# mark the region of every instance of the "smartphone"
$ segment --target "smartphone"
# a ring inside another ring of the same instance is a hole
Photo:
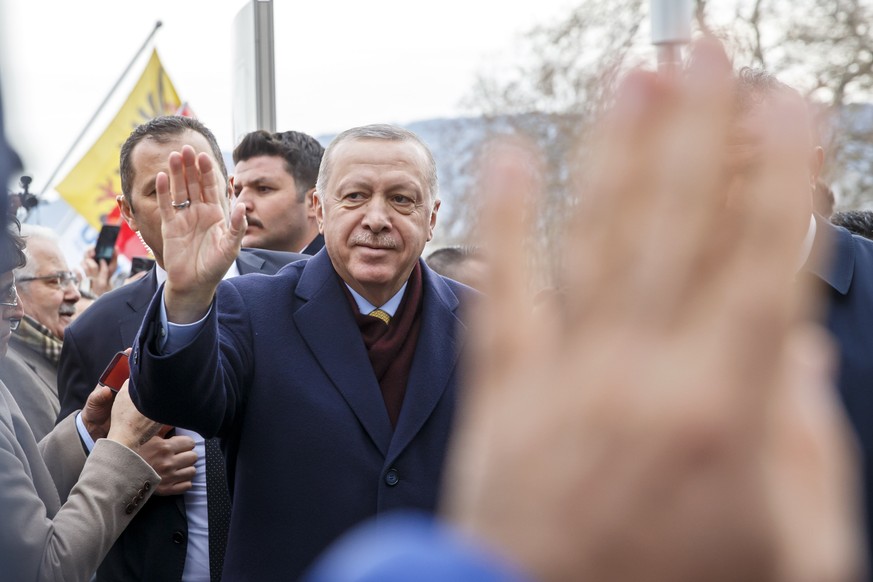
[[[120,231],[120,226],[114,225],[104,224],[101,229],[96,243],[95,254],[95,260],[99,262],[101,260],[107,263],[111,262],[114,252],[114,247]]]
[[[117,352],[102,374],[99,380],[99,385],[109,387],[115,394],[119,391],[125,382],[129,377],[129,364],[127,354],[123,352]]]
[[[150,259],[146,257],[133,257],[131,261],[130,277],[140,272],[149,270],[153,267],[155,263],[155,259]]]

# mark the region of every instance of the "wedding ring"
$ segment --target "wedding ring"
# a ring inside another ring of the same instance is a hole
[[[171,203],[172,207],[176,210],[185,209],[189,207],[191,203],[190,199],[189,199],[177,204],[176,202]]]

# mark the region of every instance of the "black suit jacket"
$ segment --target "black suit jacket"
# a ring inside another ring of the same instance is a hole
[[[313,256],[319,252],[324,246],[324,238],[322,234],[318,234],[302,252],[304,254]]]
[[[70,412],[80,409],[96,385],[100,375],[115,353],[132,345],[157,286],[156,272],[153,268],[144,278],[103,295],[66,329],[58,371],[58,389],[61,406],[60,421]],[[181,579],[187,548],[187,523],[182,495],[167,497],[153,496],[131,523],[110,551],[97,573],[97,581],[159,580],[174,581]],[[299,254],[250,249],[243,249],[236,262],[241,274],[257,273],[272,274],[287,264],[307,257]]]

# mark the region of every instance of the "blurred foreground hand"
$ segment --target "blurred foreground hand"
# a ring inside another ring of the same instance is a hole
[[[809,319],[810,294],[793,281],[799,251],[782,215],[795,193],[778,159],[762,160],[753,179],[724,170],[732,106],[730,65],[721,48],[709,42],[697,46],[687,75],[672,81],[644,71],[628,75],[591,151],[594,157],[563,247],[564,277],[561,304],[533,310],[521,264],[526,197],[536,186],[525,152],[510,147],[491,164],[486,191],[486,244],[492,253],[489,299],[480,306],[471,362],[471,385],[450,458],[444,511],[461,528],[492,543],[536,578],[544,581],[721,580],[848,581],[861,573],[855,452],[830,383],[831,352],[827,338]]]

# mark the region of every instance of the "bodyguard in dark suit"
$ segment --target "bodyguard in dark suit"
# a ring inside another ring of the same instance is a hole
[[[134,402],[147,414],[167,423],[222,437],[234,502],[224,575],[233,580],[295,579],[328,544],[351,526],[376,513],[406,507],[434,510],[456,398],[458,356],[463,326],[460,309],[474,291],[434,273],[419,259],[425,242],[431,238],[438,208],[435,167],[429,151],[414,134],[389,126],[372,126],[346,131],[331,144],[322,163],[316,196],[317,218],[327,246],[313,258],[287,267],[272,277],[243,277],[219,283],[225,254],[239,244],[246,224],[236,208],[229,227],[219,219],[208,160],[187,148],[170,158],[170,178],[160,177],[157,188],[165,225],[165,248],[176,235],[186,247],[205,249],[199,257],[175,255],[167,265],[169,279],[150,307],[131,356]],[[210,233],[220,244],[201,248],[198,240]],[[201,267],[193,277],[194,261]]]
[[[157,265],[143,278],[104,295],[70,326],[69,343],[62,350],[58,374],[62,410],[78,410],[115,353],[131,346],[152,296],[165,278],[160,215],[154,195],[155,175],[166,168],[167,154],[189,142],[216,161],[216,179],[227,181],[218,146],[210,131],[193,118],[163,117],[138,126],[123,145],[120,162],[123,195],[118,200],[122,215],[154,253]],[[159,490],[112,548],[97,573],[99,581],[219,579],[227,528],[229,505],[223,461],[216,442],[204,442],[202,436],[177,429],[175,436],[151,444],[171,459]],[[272,274],[287,263],[303,258],[299,254],[243,249],[224,276],[252,273]],[[226,216],[230,190],[226,187],[221,207]],[[192,445],[196,461],[190,461]]]
[[[316,139],[304,133],[293,131],[273,133],[259,129],[244,136],[233,152],[234,170],[233,182],[236,202],[246,208],[247,230],[242,244],[247,247],[314,255],[324,246],[323,238],[318,232],[313,199],[320,162],[325,150]]]

